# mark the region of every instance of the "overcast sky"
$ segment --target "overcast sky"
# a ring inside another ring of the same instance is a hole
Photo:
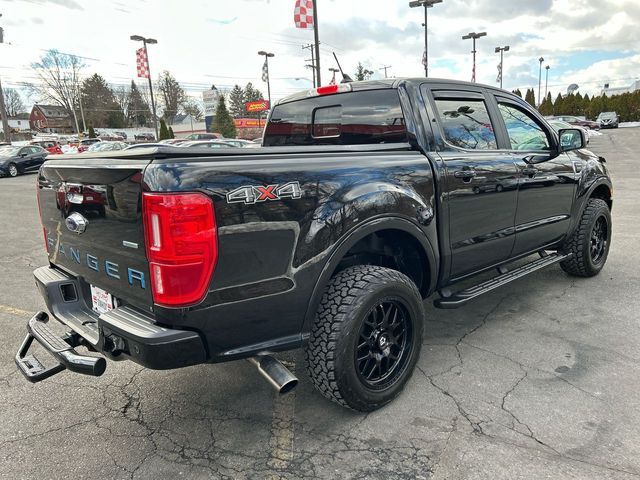
[[[129,35],[136,34],[157,38],[158,44],[149,47],[151,68],[155,78],[161,70],[169,70],[183,85],[190,95],[197,96],[213,84],[223,89],[251,81],[266,94],[266,86],[260,79],[262,60],[256,51],[267,50],[276,54],[271,61],[272,98],[277,98],[311,86],[311,72],[303,66],[310,53],[300,47],[313,41],[313,30],[296,29],[293,22],[294,0],[3,0],[0,22],[5,32],[5,44],[0,46],[0,74],[5,87],[19,87],[22,82],[36,81],[30,65],[51,48],[83,57],[87,65],[84,74],[100,73],[112,84],[128,84],[135,76],[135,50],[139,45],[129,40]],[[549,89],[554,95],[576,82],[582,93],[598,93],[604,83],[624,87],[640,77],[640,0],[444,0],[429,11],[430,73],[435,77],[469,80],[471,76],[471,42],[461,40],[461,36],[472,31],[487,31],[488,35],[478,41],[478,82],[495,85],[499,58],[494,52],[496,46],[510,45],[512,50],[505,55],[504,87],[508,89],[537,87],[540,55],[550,67]],[[374,78],[385,76],[380,67],[390,65],[389,76],[424,76],[421,60],[423,45],[423,9],[409,9],[407,0],[318,0],[323,84],[331,78],[328,68],[335,66],[331,53],[336,52],[345,71],[352,74],[359,61],[375,72]]]

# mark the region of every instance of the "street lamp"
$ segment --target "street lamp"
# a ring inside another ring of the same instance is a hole
[[[432,8],[434,4],[442,3],[443,0],[415,0],[408,3],[411,8],[424,7],[425,21],[423,25],[425,28],[425,53],[424,58],[425,76],[428,77],[428,12],[428,8]]]
[[[500,87],[502,90],[503,86],[503,76],[504,72],[503,68],[504,62],[504,52],[508,52],[510,50],[510,46],[506,45],[508,46],[500,47],[495,47],[495,53],[500,53]]]
[[[548,91],[548,87],[549,69],[552,68],[548,65],[544,68],[546,68],[546,76],[545,93],[545,98],[547,97]]]
[[[262,77],[263,81],[266,81],[268,90],[268,94],[269,108],[271,108],[271,104],[270,83],[269,74],[268,59],[273,57],[276,56],[272,53],[260,50],[257,54],[265,57],[266,72],[263,72],[263,76]]]
[[[540,66],[539,71],[539,84],[538,103],[538,107],[540,107],[541,103],[541,81],[542,65],[544,61],[544,58],[540,56],[539,61]]]
[[[473,43],[473,51],[472,49],[473,59],[472,82],[476,82],[476,40],[487,35],[486,32],[475,33],[477,32],[471,32],[468,34],[463,36],[462,39],[464,40],[468,39],[472,39]]]
[[[148,79],[151,102],[154,127],[156,140],[160,139],[159,138],[155,102],[153,92],[150,67],[149,66],[149,60],[147,48],[147,43],[152,45],[158,43],[156,39],[150,38],[146,38],[139,35],[133,35],[129,38],[134,41],[142,41],[146,59],[148,64],[147,67]]]

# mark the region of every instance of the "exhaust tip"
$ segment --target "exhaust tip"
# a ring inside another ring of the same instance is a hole
[[[247,359],[256,366],[257,366],[258,370],[269,382],[276,390],[278,393],[283,395],[293,390],[298,385],[298,380],[293,373],[278,360],[270,355],[260,355]]]

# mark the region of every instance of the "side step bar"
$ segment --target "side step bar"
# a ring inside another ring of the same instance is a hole
[[[570,254],[555,253],[551,254],[542,251],[538,253],[542,257],[508,272],[503,266],[498,269],[501,274],[491,279],[453,294],[445,296],[434,301],[434,307],[444,309],[454,309],[462,306],[471,300],[477,297],[541,269],[560,262],[568,258]]]
[[[95,376],[99,376],[103,374],[106,368],[106,360],[101,357],[86,356],[77,354],[73,347],[80,345],[74,342],[74,337],[68,335],[63,338],[59,336],[46,324],[49,318],[47,313],[41,311],[35,314],[29,321],[27,327],[28,333],[15,357],[15,361],[20,370],[29,381],[35,383],[50,377],[66,369],[75,372]],[[46,367],[33,355],[27,353],[32,345],[33,339],[37,341],[44,349],[56,359],[58,363],[50,367]]]

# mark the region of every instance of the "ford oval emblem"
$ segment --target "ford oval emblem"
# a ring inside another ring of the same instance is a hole
[[[77,234],[81,234],[85,231],[88,224],[88,220],[84,216],[77,212],[74,212],[66,218],[65,223],[66,227],[72,232]]]

